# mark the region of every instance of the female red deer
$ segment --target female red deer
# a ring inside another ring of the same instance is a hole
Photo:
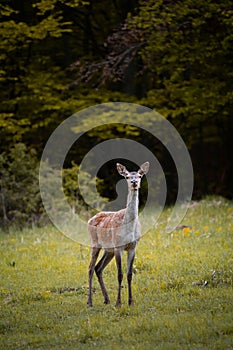
[[[123,277],[122,268],[122,254],[125,249],[128,253],[127,264],[128,299],[128,304],[133,306],[132,290],[131,286],[132,276],[132,271],[136,247],[141,235],[140,228],[140,224],[138,216],[139,190],[142,176],[148,172],[149,168],[149,162],[145,162],[137,172],[129,172],[126,167],[118,163],[117,164],[117,169],[119,174],[126,178],[128,185],[128,195],[126,208],[120,210],[115,212],[101,212],[92,217],[88,222],[88,228],[91,240],[92,256],[89,268],[89,286],[88,305],[92,307],[92,278],[95,270],[104,298],[104,303],[109,305],[110,301],[103,280],[102,274],[104,269],[111,260],[115,256],[118,273],[118,294],[116,303],[116,307],[121,305],[121,285]],[[103,255],[99,262],[95,265],[100,251],[103,247],[104,251]]]

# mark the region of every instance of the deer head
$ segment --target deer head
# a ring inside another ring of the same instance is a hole
[[[139,170],[136,172],[129,172],[124,165],[122,165],[119,163],[116,164],[118,172],[122,176],[127,180],[128,186],[130,190],[138,190],[140,187],[142,177],[148,172],[149,168],[149,162],[146,162],[141,165]]]

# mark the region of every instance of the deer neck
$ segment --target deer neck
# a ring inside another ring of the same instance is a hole
[[[138,216],[138,210],[139,198],[138,200],[139,195],[139,191],[137,190],[129,190],[128,196],[127,199],[127,203],[125,217],[127,222],[131,221],[137,218]]]

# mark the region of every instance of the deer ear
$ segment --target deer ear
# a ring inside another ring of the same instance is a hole
[[[138,172],[140,175],[144,175],[148,172],[149,168],[149,162],[147,162],[143,163],[140,167],[140,168]]]
[[[117,169],[120,175],[125,177],[126,175],[127,177],[128,172],[125,166],[124,166],[119,163],[116,164],[117,168]]]

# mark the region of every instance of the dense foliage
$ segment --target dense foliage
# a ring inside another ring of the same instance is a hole
[[[216,1],[154,1],[130,1],[38,0],[29,1],[3,0],[0,5],[1,14],[0,33],[0,64],[1,105],[0,116],[1,159],[1,189],[0,216],[3,220],[4,224],[9,221],[40,216],[41,206],[37,184],[36,175],[38,164],[44,146],[53,129],[70,115],[88,106],[110,101],[122,101],[139,103],[157,110],[172,122],[184,139],[190,151],[194,167],[195,177],[195,196],[199,197],[206,193],[216,193],[232,198],[233,131],[232,104],[233,99],[232,90],[233,79],[232,66],[233,41],[232,26],[233,2],[229,0],[220,3]],[[72,158],[78,164],[89,149],[89,144],[96,144],[100,139],[100,134],[110,138],[123,133],[119,126],[112,132],[103,128],[100,132],[93,132],[87,135],[79,150],[73,150],[65,167],[72,169]],[[138,142],[143,142],[145,134],[138,132],[137,137]],[[128,129],[126,135],[135,139],[135,133]],[[18,172],[21,167],[21,175],[13,174],[16,168]],[[146,141],[151,144],[149,136]],[[21,199],[15,200],[18,195]]]

